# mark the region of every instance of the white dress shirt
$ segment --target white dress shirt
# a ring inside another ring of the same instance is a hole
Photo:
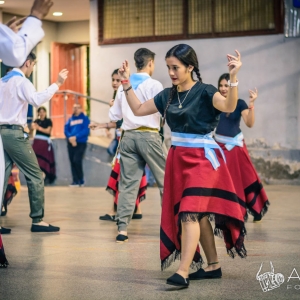
[[[37,92],[35,88],[32,83],[28,80],[20,69],[15,68],[12,70],[18,72],[23,76],[15,76],[9,79],[7,83],[0,80],[0,124],[5,124],[26,126],[27,120],[28,104],[38,107],[51,99],[55,93],[59,88],[57,84],[55,83],[50,86],[42,92]]]
[[[109,113],[109,117],[112,122],[116,122],[119,120],[123,119],[123,122],[121,128],[125,130],[129,130],[136,129],[143,126],[153,128],[160,129],[160,114],[158,113],[146,116],[135,116],[132,111],[126,99],[125,92],[124,93],[122,84],[118,89],[114,103],[114,105],[110,108]],[[164,89],[160,82],[149,77],[150,78],[138,85],[138,87],[134,91],[138,99],[143,103],[153,98],[160,92]],[[137,73],[145,76],[147,73]]]
[[[0,24],[0,57],[5,65],[14,67],[18,67],[22,66],[31,50],[33,49],[44,36],[44,32],[42,28],[42,22],[38,19],[34,17],[28,17],[23,24],[21,28],[18,33],[13,32],[10,28],[3,24]]]

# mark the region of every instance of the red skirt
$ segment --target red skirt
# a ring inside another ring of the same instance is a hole
[[[119,196],[118,186],[120,178],[120,164],[118,159],[117,158],[115,165],[112,170],[108,183],[106,190],[112,194],[115,197],[114,202],[116,206],[118,203],[118,194]],[[146,197],[147,183],[147,179],[144,170],[143,176],[142,176],[140,185],[136,201],[136,206],[138,206],[140,202],[144,200]]]
[[[2,239],[1,234],[0,235],[0,268],[6,268],[8,264],[8,262],[5,255]]]
[[[242,200],[246,203],[247,211],[255,217],[262,216],[267,212],[269,204],[268,198],[256,171],[251,161],[245,142],[242,148],[237,146],[230,151],[227,150],[224,144],[218,143],[223,150],[225,155],[228,169],[231,175],[232,180],[234,184],[237,195]]]
[[[40,166],[41,170],[45,173],[46,177],[45,179],[50,183],[54,182],[56,178],[56,173],[55,164],[54,153],[52,144],[49,145],[47,141],[46,140],[34,139],[33,144],[32,146],[37,158],[39,166]]]
[[[216,170],[214,170],[209,160],[205,158],[204,148],[188,148],[176,146],[171,148],[169,152],[166,164],[162,209],[160,239],[160,249],[161,265],[162,269],[166,268],[177,258],[179,258],[181,250],[181,221],[198,220],[205,216],[209,216],[211,220],[215,221],[214,235],[223,236],[225,241],[227,251],[230,256],[234,258],[236,252],[241,257],[246,257],[246,250],[244,246],[244,237],[246,233],[244,225],[245,206],[243,201],[237,197],[229,172],[219,150],[215,150],[217,156],[221,166]],[[203,262],[200,253],[199,247],[196,247],[192,267],[200,268]]]

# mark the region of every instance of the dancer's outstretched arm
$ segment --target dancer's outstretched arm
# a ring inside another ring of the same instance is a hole
[[[100,123],[92,122],[91,124],[90,122],[89,128],[92,130],[103,129],[107,129],[116,128],[116,122]]]
[[[233,112],[236,108],[237,103],[238,99],[238,92],[237,85],[230,87],[226,98],[219,93],[220,92],[215,93],[214,97],[213,98],[213,106],[220,111],[229,113]],[[228,63],[230,78],[230,83],[235,84],[237,84],[237,80],[236,76],[242,64],[241,60],[241,56],[239,52],[240,51],[235,50],[237,56],[229,55],[230,54],[227,55]]]

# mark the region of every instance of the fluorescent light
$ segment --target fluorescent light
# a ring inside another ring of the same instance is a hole
[[[0,1],[0,5],[3,4],[5,4],[5,1]]]
[[[54,11],[53,16],[62,16],[64,14],[61,12],[55,12]]]

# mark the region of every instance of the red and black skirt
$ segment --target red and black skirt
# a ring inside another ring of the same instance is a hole
[[[54,155],[53,147],[51,143],[49,144],[47,140],[38,139],[34,139],[33,144],[32,146],[37,158],[39,166],[46,176],[45,181],[50,184],[54,182],[56,178],[55,160]]]
[[[236,194],[235,189],[228,170],[219,150],[215,150],[220,165],[215,171],[211,163],[205,156],[205,150],[202,148],[189,148],[178,146],[172,146],[169,152],[166,164],[162,209],[160,239],[160,250],[161,264],[162,270],[166,268],[176,259],[180,257],[181,249],[181,222],[190,221],[199,221],[203,216],[215,221],[214,234],[223,237],[226,245],[227,252],[232,258],[237,254],[241,257],[246,257],[247,253],[244,244],[244,237],[246,233],[244,222],[244,217],[246,209],[245,204]],[[203,262],[198,245],[194,257],[191,267],[200,268]]]
[[[252,163],[245,143],[243,143],[243,147],[235,146],[232,150],[228,151],[224,144],[218,142],[224,152],[226,158],[227,166],[231,176],[237,195],[241,199],[245,202],[247,208],[247,212],[254,216],[254,217],[262,218],[267,211],[270,204],[265,191],[257,173]]]
[[[119,159],[116,159],[116,161],[111,173],[106,190],[112,194],[115,197],[114,202],[117,207],[118,201],[118,194],[119,196],[118,186],[120,178],[120,164]],[[146,197],[147,183],[147,179],[144,170],[143,176],[142,176],[140,185],[136,201],[136,206],[138,206],[140,202],[142,202]]]
[[[7,206],[11,203],[12,199],[16,196],[17,192],[17,190],[15,186],[15,183],[13,175],[11,174],[8,180],[8,184],[7,185],[6,190],[3,201],[3,206],[7,211]]]
[[[1,233],[0,234],[0,268],[6,268],[8,266],[8,262],[5,255],[4,248],[2,240]]]

